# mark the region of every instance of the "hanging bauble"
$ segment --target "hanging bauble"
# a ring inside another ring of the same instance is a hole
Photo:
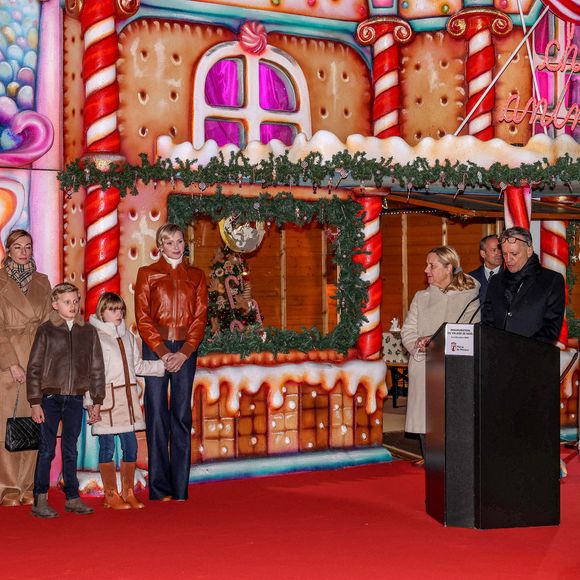
[[[232,216],[220,220],[219,225],[220,233],[222,238],[225,243],[232,251],[244,253],[249,253],[255,251],[261,243],[265,234],[265,227],[264,222],[260,221],[242,222],[238,222],[238,216]]]

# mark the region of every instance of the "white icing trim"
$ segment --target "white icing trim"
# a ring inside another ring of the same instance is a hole
[[[351,154],[364,151],[368,159],[393,158],[394,163],[406,164],[419,157],[425,157],[430,164],[447,159],[452,163],[472,161],[488,169],[494,162],[501,162],[512,168],[541,160],[545,157],[552,163],[567,152],[573,159],[580,158],[580,145],[570,135],[561,135],[554,139],[542,134],[535,134],[524,147],[513,146],[501,139],[495,138],[488,141],[481,141],[469,135],[459,136],[447,135],[438,140],[428,137],[422,139],[414,146],[408,145],[400,136],[383,139],[356,134],[348,136],[344,143],[336,135],[328,131],[320,130],[309,139],[301,133],[297,136],[292,146],[279,148],[275,141],[266,145],[259,143],[251,143],[243,150],[250,162],[255,164],[267,159],[271,153],[278,155],[287,150],[290,161],[296,162],[312,152],[320,152],[323,160],[329,161],[335,153],[345,150]],[[219,148],[214,141],[209,141],[196,150],[190,142],[174,143],[171,136],[162,136],[157,139],[156,155],[165,158],[198,161],[194,166],[204,166],[222,150],[227,160],[231,151],[238,151],[237,147],[229,146]]]
[[[298,364],[292,363],[270,366],[250,365],[226,366],[213,369],[197,368],[193,389],[203,388],[210,403],[216,402],[220,396],[220,384],[227,384],[228,388],[226,407],[229,414],[234,415],[238,410],[241,393],[256,394],[263,384],[268,384],[268,407],[275,410],[281,408],[285,399],[283,387],[288,382],[307,383],[314,386],[319,385],[327,392],[332,391],[341,380],[344,392],[353,397],[360,384],[367,392],[366,412],[372,414],[377,410],[377,398],[384,398],[387,393],[385,378],[386,367],[383,361],[370,361],[352,360],[341,365],[337,364],[307,362]]]

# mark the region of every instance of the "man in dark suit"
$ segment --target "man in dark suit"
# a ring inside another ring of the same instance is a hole
[[[484,237],[480,241],[480,248],[479,252],[483,262],[481,266],[468,274],[480,282],[479,294],[480,304],[484,304],[489,281],[492,276],[499,273],[503,261],[498,239],[498,235],[493,234]]]
[[[491,279],[482,311],[482,323],[545,342],[554,344],[558,339],[564,317],[565,303],[565,282],[561,274],[541,266],[537,255],[533,251],[530,231],[520,227],[506,229],[501,235],[499,241],[506,268]]]

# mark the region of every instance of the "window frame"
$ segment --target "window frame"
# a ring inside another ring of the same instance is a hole
[[[192,133],[194,149],[199,149],[205,144],[205,120],[208,118],[239,122],[243,127],[244,141],[240,146],[241,150],[252,141],[260,142],[260,128],[263,123],[279,123],[296,127],[296,133],[304,133],[308,139],[312,136],[310,104],[309,92],[305,76],[296,60],[283,51],[270,45],[261,53],[256,55],[245,52],[239,41],[228,41],[210,48],[201,58],[194,76]],[[210,70],[215,64],[224,59],[243,59],[243,74],[240,82],[243,87],[242,108],[209,105],[205,99],[205,83]],[[295,90],[296,111],[265,110],[261,108],[259,96],[259,64],[261,60],[276,66],[287,75]]]

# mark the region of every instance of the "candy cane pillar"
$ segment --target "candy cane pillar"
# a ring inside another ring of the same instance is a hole
[[[473,111],[469,125],[469,134],[483,140],[491,140],[494,136],[493,118],[492,113],[495,106],[495,89],[492,88],[480,104],[473,110],[485,89],[492,83],[495,60],[495,51],[492,39],[494,35],[501,36],[508,34],[512,29],[512,22],[506,15],[492,8],[466,8],[458,12],[449,19],[447,26],[448,33],[455,38],[465,38],[468,43],[468,53],[466,63],[466,79],[468,91],[468,99],[466,107],[466,115]]]
[[[399,44],[408,43],[412,37],[412,31],[410,25],[403,20],[395,17],[376,17],[360,23],[357,29],[357,39],[362,45],[373,45],[373,88],[374,92],[373,109],[373,132],[375,136],[382,138],[401,136],[399,111],[402,107],[402,103],[399,74],[400,60]]]
[[[380,274],[380,262],[382,255],[382,236],[380,228],[380,218],[382,207],[382,197],[362,197],[357,200],[362,206],[361,214],[364,222],[364,244],[362,250],[366,253],[359,254],[354,257],[355,262],[361,264],[364,269],[361,278],[369,283],[368,292],[368,300],[362,306],[362,311],[367,320],[362,325],[358,342],[358,346],[361,357],[368,360],[374,360],[379,359],[382,342],[382,327],[380,313],[382,298],[382,280]]]
[[[541,222],[540,250],[540,257],[542,265],[557,272],[561,273],[566,281],[569,256],[569,251],[566,233],[568,222],[564,221],[550,220]],[[561,348],[566,348],[568,343],[568,327],[566,319],[564,318],[557,345]],[[568,304],[568,284],[565,283],[566,304]]]
[[[117,122],[117,114],[119,106],[119,89],[117,81],[118,37],[115,25],[116,8],[126,15],[114,0],[87,0],[80,4],[80,17],[84,46],[82,71],[85,93],[84,113],[85,153],[84,159],[95,163],[99,169],[106,170],[111,162],[120,163],[124,160],[120,154],[120,138]],[[120,244],[120,231],[118,221],[119,190],[113,186],[105,189],[98,185],[88,187],[84,214],[87,239],[84,270],[87,287],[85,310],[87,316],[94,312],[99,297],[104,291],[120,292],[120,279],[118,269],[118,255]]]
[[[504,213],[505,229],[517,226],[530,230],[531,210],[531,190],[528,186],[523,187],[519,187],[508,185],[505,190],[504,201]]]

